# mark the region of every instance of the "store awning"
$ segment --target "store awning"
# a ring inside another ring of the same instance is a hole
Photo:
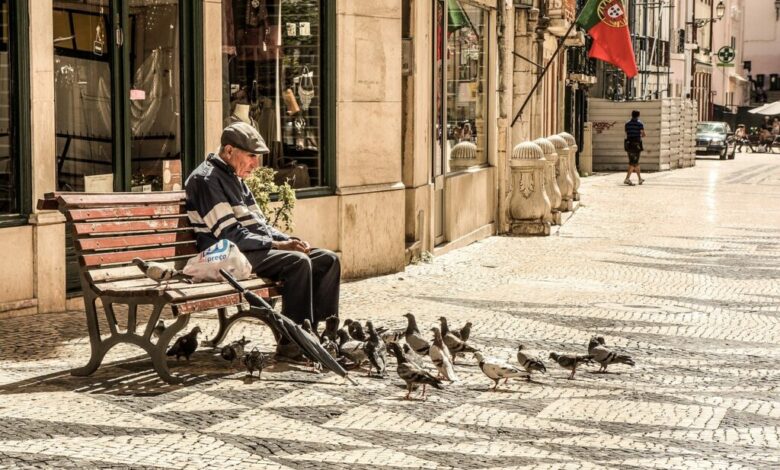
[[[749,110],[749,113],[755,114],[768,115],[773,116],[771,115],[776,115],[780,114],[780,101],[774,101],[776,102],[766,104],[757,108]]]
[[[740,75],[733,73],[729,75],[729,79],[736,81],[736,82],[745,83],[749,82],[750,81],[746,78]]]

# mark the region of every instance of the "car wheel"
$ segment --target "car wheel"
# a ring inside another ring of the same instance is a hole
[[[720,160],[726,160],[727,158],[728,149],[726,146],[721,152],[719,156]]]
[[[735,158],[736,150],[736,144],[735,144],[731,152],[731,153],[728,158],[733,160]]]

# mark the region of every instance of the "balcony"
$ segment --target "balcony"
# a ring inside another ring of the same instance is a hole
[[[561,37],[565,34],[571,24],[576,18],[577,0],[549,0],[548,5],[548,10],[547,14],[550,19],[548,31],[556,36]]]

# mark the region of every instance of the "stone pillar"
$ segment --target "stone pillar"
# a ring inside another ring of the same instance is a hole
[[[517,235],[550,235],[550,225],[549,221],[551,206],[544,185],[544,173],[546,162],[542,149],[536,144],[532,142],[523,142],[514,148],[510,164],[512,188],[510,193],[509,212],[510,217],[511,233]]]
[[[576,156],[578,148],[574,136],[566,132],[562,132],[557,135],[562,137],[567,143],[569,147],[569,154],[570,174],[573,185],[573,201],[580,201],[579,189],[580,185],[580,178],[578,169],[576,163]]]
[[[569,166],[569,148],[565,140],[558,135],[553,135],[546,138],[554,145],[558,158],[556,168],[556,175],[558,186],[560,190],[562,202],[558,209],[562,212],[568,212],[573,210],[573,184],[570,173]]]
[[[478,164],[477,151],[477,146],[473,143],[469,141],[463,141],[452,147],[450,155],[450,168],[453,170],[465,169]]]
[[[544,158],[546,162],[544,175],[545,185],[545,190],[551,205],[550,222],[554,225],[561,225],[561,213],[559,210],[562,200],[560,188],[558,186],[556,175],[556,169],[558,157],[554,146],[547,138],[539,138],[533,141],[541,148],[544,154]]]
[[[33,204],[46,193],[56,190],[56,158],[57,150],[55,136],[54,64],[52,8],[52,0],[29,1],[29,15],[31,19],[28,34],[31,54],[29,63],[31,133],[29,137],[31,142],[32,196]],[[65,276],[65,219],[58,211],[39,211],[34,209],[28,220],[33,229],[32,235],[34,272],[33,283],[33,295],[37,300],[39,313],[60,312],[66,309]]]

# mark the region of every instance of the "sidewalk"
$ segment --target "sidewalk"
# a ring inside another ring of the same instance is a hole
[[[385,381],[354,374],[361,386],[349,386],[333,375],[280,367],[264,372],[262,380],[245,380],[245,371],[233,370],[211,350],[200,350],[190,363],[173,364],[172,371],[192,377],[184,386],[168,386],[158,380],[146,361],[127,361],[140,351],[127,346],[113,350],[95,376],[72,378],[67,369],[86,363],[89,349],[82,312],[30,317],[0,318],[0,468],[30,467],[133,468],[653,468],[767,468],[780,466],[780,283],[780,160],[777,156],[740,154],[735,161],[699,160],[694,168],[645,175],[644,186],[622,186],[623,173],[582,179],[582,206],[564,226],[548,238],[493,237],[396,274],[343,285],[342,316],[394,327],[405,325],[403,314],[412,311],[425,331],[443,314],[454,328],[473,321],[472,342],[488,354],[514,360],[520,342],[544,358],[549,372],[531,382],[511,381],[496,393],[469,354],[455,365],[462,382],[429,392],[428,402],[401,400],[406,393],[392,363]],[[609,345],[623,348],[635,358],[637,367],[609,366],[610,374],[594,374],[596,368],[578,370],[576,381],[547,358],[550,351],[584,353],[590,336],[602,334]],[[244,336],[268,350],[272,336],[259,323],[242,322],[233,329],[229,338]],[[195,315],[189,325],[202,327],[205,338],[216,332],[216,322],[207,315]]]

